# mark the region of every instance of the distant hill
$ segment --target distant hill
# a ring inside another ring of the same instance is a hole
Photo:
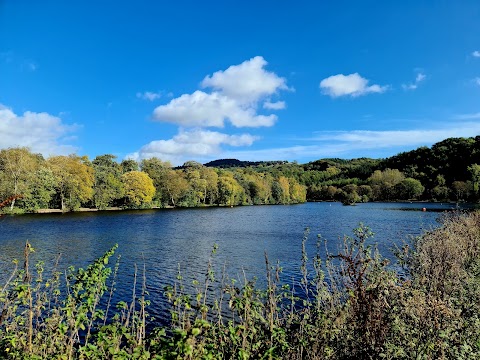
[[[288,163],[288,161],[255,161],[257,162],[251,161],[241,161],[237,159],[217,159],[219,160],[214,160],[204,164],[204,166],[210,167],[221,168],[241,168],[253,166],[264,166],[279,165]]]

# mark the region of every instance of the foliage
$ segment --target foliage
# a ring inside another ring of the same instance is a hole
[[[51,170],[55,180],[55,187],[60,200],[60,205],[62,210],[72,210],[77,209],[92,198],[94,194],[93,186],[94,182],[94,172],[89,162],[87,157],[81,157],[74,155],[68,156],[58,156],[52,157],[47,160],[47,165]]]
[[[82,206],[104,209],[113,206],[141,206],[129,200],[125,195],[122,175],[142,169],[152,179],[155,193],[151,201],[143,201],[141,207],[171,207],[229,206],[253,204],[289,204],[309,201],[341,201],[347,204],[371,201],[403,201],[407,200],[462,201],[476,202],[480,200],[480,136],[473,138],[450,138],[435,144],[430,148],[423,147],[385,159],[321,159],[305,164],[283,161],[266,161],[252,162],[227,159],[213,161],[203,165],[195,161],[186,161],[183,166],[175,168],[169,163],[157,158],[144,159],[139,163],[130,158],[118,163],[114,155],[98,155],[91,163],[88,158],[75,155],[51,157],[45,160],[41,155],[32,153],[26,148],[13,148],[0,151],[0,194],[3,198],[17,194],[22,195],[22,201],[13,201],[10,205],[10,211],[33,212],[43,208],[60,208],[64,211],[75,210]]]
[[[145,204],[149,204],[152,200],[155,193],[155,188],[152,180],[147,173],[138,171],[131,171],[122,175],[122,180],[125,194],[126,202],[127,206],[134,207],[139,207]]]
[[[27,148],[9,148],[0,151],[0,196],[3,198],[9,197],[15,195],[21,195],[24,197],[31,198],[34,190],[35,176],[35,172],[38,171],[41,158],[39,155],[32,154]],[[10,205],[10,210],[12,210],[15,204],[15,200],[13,200]]]
[[[116,156],[107,154],[108,155],[97,156],[92,162],[95,176],[94,191],[94,203],[96,208],[103,209],[113,205],[115,200],[120,199],[124,196],[124,189],[121,177],[122,171],[125,167],[115,162]]]

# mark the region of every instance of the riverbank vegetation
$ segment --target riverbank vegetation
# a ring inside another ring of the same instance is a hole
[[[311,239],[307,232],[299,247],[300,265],[292,286],[283,282],[280,264],[271,264],[266,254],[266,288],[258,287],[255,280],[247,277],[241,282],[230,281],[214,271],[216,246],[212,252],[212,259],[206,266],[204,277],[187,285],[180,273],[174,285],[165,287],[165,295],[170,303],[171,322],[167,327],[148,330],[149,304],[144,272],[138,271],[132,286],[132,298],[113,306],[111,302],[118,262],[110,269],[108,265],[115,247],[85,269],[70,268],[65,272],[55,266],[47,272],[43,263],[31,265],[33,248],[27,243],[23,265],[15,261],[13,273],[0,288],[0,357],[10,359],[318,359],[479,359],[480,352],[480,212],[444,216],[440,227],[408,242],[397,251],[398,264],[390,264],[372,245],[370,230],[364,226],[357,227],[352,237],[345,237],[339,253],[323,255],[323,239]],[[307,254],[305,248],[308,241],[317,242],[318,254]]]
[[[225,170],[207,167],[195,162],[189,162],[180,168],[175,169],[168,163],[156,158],[146,159],[139,163],[132,160],[125,160],[120,163],[116,162],[113,155],[98,155],[92,162],[88,158],[75,155],[65,156],[56,156],[45,159],[39,154],[33,154],[25,147],[0,150],[0,197],[6,198],[16,195],[22,196],[13,200],[6,210],[11,213],[20,212],[34,212],[40,209],[60,209],[64,211],[76,210],[81,207],[104,209],[111,207],[132,208],[170,207],[227,206],[259,204],[288,204],[306,202],[306,187],[293,178],[281,175],[244,169]]]
[[[227,206],[257,204],[288,204],[309,201],[341,201],[345,204],[372,201],[403,201],[407,200],[471,202],[478,202],[480,198],[480,136],[473,138],[450,138],[435,144],[431,148],[423,147],[385,159],[323,159],[304,164],[281,161],[252,162],[227,159],[213,161],[204,165],[193,161],[186,162],[183,166],[175,168],[158,158],[145,159],[138,163],[133,160],[124,160],[119,163],[113,155],[100,155],[91,161],[85,156],[55,156],[47,159],[24,148],[5,149],[0,151],[0,198],[7,198],[14,195],[22,195],[21,199],[12,202],[7,210],[11,212],[34,212],[40,209],[60,209],[64,212],[81,208],[105,209],[110,207],[133,208],[218,206]]]

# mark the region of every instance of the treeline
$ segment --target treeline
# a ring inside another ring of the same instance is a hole
[[[385,159],[377,159],[361,158],[349,160],[341,159],[321,159],[306,164],[286,163],[260,163],[252,167],[260,172],[268,172],[274,175],[279,174],[295,179],[307,187],[307,201],[318,201],[333,200],[347,203],[374,201],[417,200],[442,201],[464,201],[477,202],[480,197],[479,191],[480,177],[480,136],[473,138],[450,138],[437,143],[430,147],[423,147]],[[226,160],[221,163],[225,168]]]
[[[326,170],[338,173],[320,182],[309,182],[308,177],[312,177],[310,166],[319,164],[311,163],[304,166],[303,183],[309,187],[308,199],[333,199],[347,201],[373,201],[412,200],[455,201],[459,202],[466,201],[477,202],[479,198],[480,168],[480,136],[473,138],[450,138],[437,143],[430,147],[423,147],[382,160],[358,159],[350,161],[341,161],[334,159],[323,161],[323,166],[327,166]],[[325,170],[316,174],[325,174]]]
[[[5,199],[15,195],[20,195],[9,205],[9,211],[34,212],[39,209],[61,209],[65,211],[75,210],[81,207],[104,209],[111,207],[134,208],[164,207],[171,206],[176,207],[217,206],[228,206],[254,204],[285,204],[306,202],[306,188],[295,179],[246,169],[225,170],[206,167],[196,162],[188,162],[178,169],[172,168],[171,164],[156,158],[147,159],[138,163],[133,160],[115,161],[115,156],[109,154],[98,156],[91,161],[86,156],[55,156],[45,159],[42,155],[32,153],[26,148],[12,148],[0,150],[0,197]]]
[[[33,212],[42,208],[73,210],[83,207],[102,209],[110,207],[134,208],[165,207],[227,206],[253,204],[284,204],[311,201],[341,201],[346,204],[371,201],[421,200],[435,201],[478,202],[480,198],[480,136],[473,138],[450,138],[435,144],[431,148],[423,147],[385,159],[322,159],[305,164],[291,163],[284,161],[250,162],[228,159],[217,160],[203,165],[194,161],[190,161],[177,168],[157,158],[145,159],[139,163],[133,160],[124,160],[119,163],[113,155],[101,155],[92,160],[76,155],[51,157],[47,159],[24,148],[5,149],[0,151],[0,197],[5,198],[15,195],[23,196],[10,204],[10,210]]]

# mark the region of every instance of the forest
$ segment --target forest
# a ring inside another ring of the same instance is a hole
[[[149,208],[250,205],[257,204],[289,204],[310,201],[340,201],[346,204],[373,201],[437,201],[478,202],[480,178],[480,136],[473,138],[450,138],[437,143],[430,147],[422,147],[384,159],[322,159],[304,164],[284,161],[249,162],[232,159],[217,160],[203,165],[194,161],[189,161],[179,167],[173,167],[170,163],[157,158],[145,159],[139,162],[128,159],[118,162],[115,156],[110,154],[100,155],[91,160],[87,157],[77,155],[44,157],[31,152],[28,148],[9,148],[0,151],[0,199],[13,198],[5,212],[35,212],[41,209],[60,209],[64,211],[73,211],[83,207],[96,209],[121,208]]]
[[[422,147],[384,159],[361,158],[348,160],[335,158],[331,159],[322,159],[300,165],[295,163],[281,162],[254,163],[233,161],[230,168],[250,167],[259,172],[267,172],[276,177],[280,174],[296,180],[307,187],[307,201],[340,201],[346,204],[371,201],[410,201],[414,200],[431,201],[478,202],[479,198],[480,170],[480,136],[466,138],[448,138],[429,147]],[[213,162],[225,169],[229,168],[227,160]]]
[[[64,156],[54,156],[47,159],[24,148],[8,148],[0,151],[0,199],[11,199],[9,207],[3,211],[16,213],[35,212],[41,209],[60,209],[64,211],[75,211],[82,207],[102,210],[109,208],[151,208],[174,207],[225,206],[257,204],[286,204],[306,202],[306,188],[293,178],[254,171],[250,168],[229,170],[214,169],[192,161],[186,163],[180,168],[174,169],[170,163],[164,162],[157,158],[146,159],[138,163],[132,160],[115,161],[115,156],[109,154],[98,156],[91,161],[87,157],[74,155]]]

